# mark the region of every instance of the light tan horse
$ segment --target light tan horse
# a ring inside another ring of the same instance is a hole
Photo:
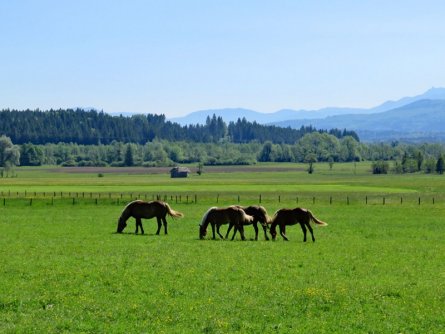
[[[277,211],[272,219],[270,230],[271,235],[273,240],[275,240],[277,235],[276,228],[277,224],[280,229],[280,233],[284,240],[288,241],[289,240],[285,234],[286,228],[287,225],[291,225],[300,224],[304,235],[304,242],[306,242],[306,238],[307,228],[310,232],[312,237],[313,242],[315,242],[315,238],[313,232],[313,230],[310,224],[311,220],[318,224],[322,226],[327,226],[328,224],[318,219],[314,216],[310,210],[302,208],[286,209],[284,208]]]
[[[245,240],[244,231],[243,226],[254,221],[254,217],[246,214],[240,207],[234,206],[230,206],[224,208],[212,207],[205,213],[199,226],[199,236],[201,240],[206,236],[207,232],[207,227],[210,222],[212,227],[213,239],[216,239],[215,232],[215,228],[216,226],[216,231],[219,236],[224,239],[219,230],[221,225],[226,224],[233,224],[240,232],[242,240]]]
[[[250,206],[237,206],[242,209],[243,209],[246,214],[254,217],[254,220],[251,222],[245,222],[249,225],[252,224],[255,231],[255,240],[258,240],[258,228],[257,224],[260,223],[263,229],[265,238],[266,240],[270,240],[267,234],[268,224],[270,222],[270,218],[267,213],[267,210],[263,206],[255,205]],[[227,239],[229,234],[231,230],[234,225],[230,224],[225,237]],[[233,240],[237,232],[237,228],[235,227],[233,235],[231,240]]]
[[[139,227],[140,227],[142,235],[144,232],[142,225],[142,218],[147,219],[156,217],[157,219],[158,228],[156,233],[158,236],[163,222],[164,225],[164,231],[167,235],[167,223],[166,216],[167,214],[174,218],[178,218],[183,217],[183,213],[171,209],[167,202],[159,201],[154,201],[148,202],[140,200],[135,201],[131,202],[124,208],[118,221],[117,233],[121,233],[127,225],[126,222],[130,217],[134,217],[136,220],[136,230],[135,232],[137,235]]]

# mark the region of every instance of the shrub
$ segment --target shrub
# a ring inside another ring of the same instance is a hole
[[[389,165],[387,161],[379,160],[381,161],[376,161],[372,163],[372,173],[375,174],[387,174],[389,169]]]

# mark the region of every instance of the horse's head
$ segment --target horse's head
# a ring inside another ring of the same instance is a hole
[[[204,239],[206,237],[207,231],[207,227],[202,224],[200,224],[199,227],[199,235],[200,239]]]
[[[122,216],[121,216],[118,221],[117,229],[117,233],[122,233],[122,232],[127,225],[125,219],[124,220]]]
[[[272,236],[272,240],[275,240],[277,235],[276,229],[276,225],[274,224],[273,223],[270,227],[269,232],[271,235]]]

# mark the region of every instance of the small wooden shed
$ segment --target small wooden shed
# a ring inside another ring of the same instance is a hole
[[[171,178],[177,178],[184,177],[188,177],[189,172],[190,174],[190,169],[186,167],[175,167],[170,170]]]

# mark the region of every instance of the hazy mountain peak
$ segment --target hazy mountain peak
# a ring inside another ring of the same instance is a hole
[[[423,94],[424,97],[430,99],[445,99],[445,88],[437,87],[439,88],[433,87],[432,87]]]

